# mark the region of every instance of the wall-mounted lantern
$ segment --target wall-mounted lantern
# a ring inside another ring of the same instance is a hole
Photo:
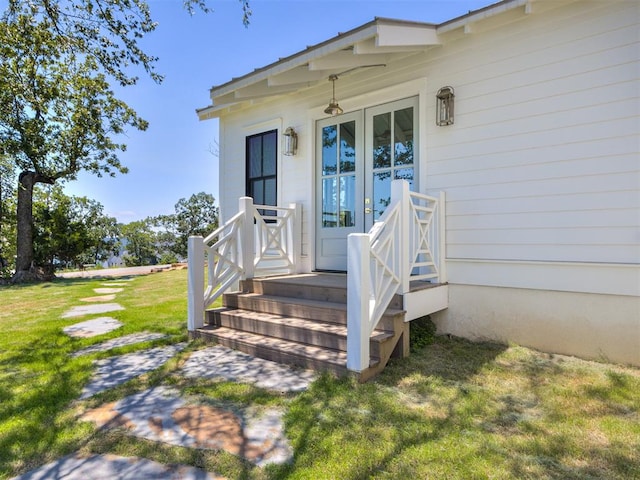
[[[296,131],[292,127],[288,127],[283,134],[283,154],[287,156],[292,156],[296,155],[297,151],[297,143],[298,137]]]
[[[436,124],[439,126],[453,125],[454,121],[454,89],[450,86],[446,86],[439,89],[436,95],[437,102],[436,111]]]

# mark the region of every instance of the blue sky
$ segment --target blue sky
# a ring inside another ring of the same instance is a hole
[[[273,62],[370,21],[376,16],[437,23],[453,18],[495,2],[491,0],[340,0],[251,0],[251,25],[247,28],[243,27],[241,3],[236,0],[208,0],[214,11],[208,14],[197,13],[193,18],[182,8],[182,0],[149,0],[152,17],[159,23],[157,30],[143,40],[147,52],[159,57],[156,69],[166,77],[162,85],[155,84],[140,74],[141,80],[137,86],[118,90],[119,95],[151,123],[146,132],[130,131],[125,141],[129,148],[119,158],[130,169],[128,174],[100,178],[82,173],[77,180],[66,184],[65,189],[68,194],[90,197],[103,203],[106,212],[124,223],[174,211],[174,205],[181,198],[202,191],[218,196],[217,159],[210,151],[217,141],[218,120],[199,121],[194,110],[209,105],[209,88]]]

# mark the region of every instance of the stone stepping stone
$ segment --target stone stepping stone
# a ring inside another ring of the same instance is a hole
[[[299,392],[307,389],[309,385],[316,377],[315,372],[306,370],[294,369],[288,366],[255,357],[223,346],[218,345],[193,352],[182,368],[182,373],[185,377],[194,378],[221,379],[231,381],[237,381],[254,384],[259,387],[280,392]]]
[[[158,441],[178,446],[216,450],[222,450],[244,458],[259,466],[284,463],[290,460],[293,454],[285,435],[281,411],[276,409],[259,410],[248,408],[234,412],[227,409],[185,400],[175,388],[159,386],[88,411],[82,416],[82,420],[93,422],[102,428],[124,427],[133,435],[154,441]]]
[[[93,362],[97,367],[96,371],[89,383],[83,390],[80,399],[86,399],[96,394],[119,385],[145,373],[160,367],[180,351],[187,345],[183,342],[178,344],[170,345],[108,358]]]
[[[99,317],[94,319],[74,324],[63,328],[63,332],[72,337],[77,337],[82,338],[91,337],[107,333],[121,327],[123,324],[117,320],[110,317]]]
[[[93,291],[98,294],[113,294],[122,292],[125,288],[94,288]]]
[[[140,332],[108,340],[104,342],[84,348],[72,354],[72,357],[77,357],[102,351],[107,351],[115,348],[158,339],[167,337],[167,335],[158,333]]]
[[[114,311],[124,310],[124,307],[116,303],[103,303],[99,304],[92,304],[72,307],[71,309],[61,315],[62,318],[67,318],[87,315],[92,314],[99,314]]]
[[[124,457],[111,454],[83,456],[76,453],[42,466],[23,475],[14,478],[13,480],[81,480],[94,479],[127,480],[131,479],[144,480],[166,479],[171,480],[224,480],[224,478],[207,472],[201,469],[184,465],[164,465],[150,460],[137,457]]]
[[[108,287],[115,287],[128,286],[128,283],[118,282],[112,282],[108,283],[102,283],[103,286]]]
[[[80,299],[80,301],[87,302],[101,302],[112,301],[116,298],[116,294],[111,294],[109,295],[104,295],[89,297],[84,298]]]

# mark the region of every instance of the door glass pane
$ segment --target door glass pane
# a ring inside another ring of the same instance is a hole
[[[332,125],[323,128],[322,133],[322,174],[325,175],[335,174],[337,170],[337,129],[336,125]]]
[[[396,169],[394,178],[399,179],[406,180],[409,184],[410,190],[413,190],[414,180],[414,168],[403,168],[401,169]]]
[[[261,136],[255,136],[249,138],[249,153],[248,151],[249,159],[249,178],[253,178],[262,176],[262,140]]]
[[[264,181],[261,179],[251,181],[251,188],[253,199],[255,204],[264,204]]]
[[[263,171],[262,175],[265,176],[276,175],[277,143],[277,132],[272,132],[263,136],[263,146],[262,144],[263,152]]]
[[[338,225],[337,190],[336,179],[335,177],[331,178],[323,179],[322,186],[322,226],[325,228],[331,228],[339,226]]]
[[[381,171],[378,171],[373,174],[373,216],[375,222],[380,217],[390,202],[391,170],[385,170]]]
[[[340,173],[351,172],[355,171],[355,158],[356,154],[355,145],[355,121],[348,122],[340,124]]]
[[[276,177],[272,177],[264,180],[264,205],[276,205]]]
[[[394,165],[408,165],[413,164],[414,159],[413,148],[413,107],[405,108],[394,112]]]
[[[340,177],[340,212],[339,223],[341,227],[351,227],[355,226],[355,220],[356,214],[355,210],[356,196],[356,179],[355,175],[346,175]]]
[[[389,113],[374,116],[373,123],[373,164],[374,168],[382,168],[391,166],[391,114]]]

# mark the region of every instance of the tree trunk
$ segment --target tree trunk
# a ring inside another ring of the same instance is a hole
[[[24,171],[19,175],[18,182],[17,221],[17,245],[16,272],[13,278],[13,282],[20,281],[29,281],[39,279],[33,267],[34,252],[33,243],[33,214],[32,210],[33,194],[33,188],[36,183],[42,183],[53,184],[54,180],[32,171]]]

